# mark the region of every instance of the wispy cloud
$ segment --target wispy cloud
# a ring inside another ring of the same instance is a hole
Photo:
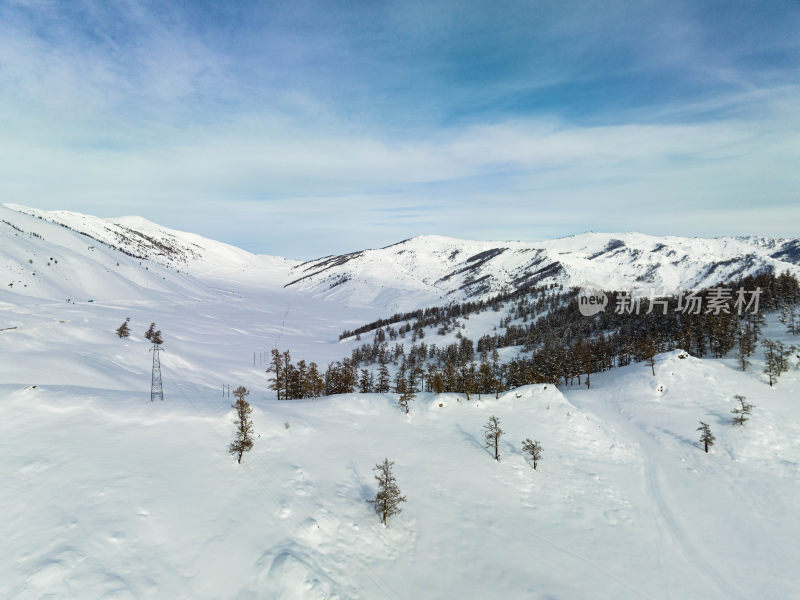
[[[172,226],[188,228],[258,250],[304,257],[353,248],[355,233],[363,245],[380,245],[419,233],[501,238],[544,237],[587,229],[637,229],[655,233],[698,234],[747,233],[788,234],[800,184],[800,86],[795,79],[800,62],[800,11],[794,3],[770,2],[723,8],[705,3],[588,3],[578,12],[553,3],[431,5],[427,3],[382,4],[300,3],[279,10],[259,4],[83,3],[12,2],[0,7],[0,196],[3,201],[111,215],[137,213]],[[280,234],[263,235],[273,223],[280,223]]]

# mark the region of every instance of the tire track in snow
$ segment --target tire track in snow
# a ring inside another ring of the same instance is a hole
[[[725,600],[743,598],[736,588],[729,583],[697,549],[685,533],[670,509],[662,491],[658,475],[664,471],[658,465],[656,459],[659,453],[646,424],[636,421],[634,416],[623,408],[613,396],[608,396],[595,406],[587,407],[581,404],[579,395],[568,399],[582,409],[591,412],[597,407],[602,407],[611,412],[616,412],[622,419],[613,419],[603,414],[604,420],[623,426],[629,436],[639,446],[644,462],[647,501],[651,511],[655,516],[655,523],[660,540],[668,539],[684,561],[705,580],[709,581]],[[669,573],[664,580],[670,581]],[[668,588],[667,597],[672,597]]]
[[[644,451],[648,496],[651,501],[650,506],[656,506],[658,519],[656,522],[659,530],[663,530],[665,525],[668,534],[686,562],[694,567],[701,575],[710,580],[725,599],[742,598],[735,587],[731,586],[723,576],[698,552],[673,515],[664,497],[658,475],[661,471],[654,463],[652,457],[655,453],[644,449],[645,444],[651,447],[652,443],[642,425],[629,420],[639,430],[644,434],[639,441],[639,445]]]

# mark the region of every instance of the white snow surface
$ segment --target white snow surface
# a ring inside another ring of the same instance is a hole
[[[386,305],[360,307],[336,288],[329,294],[309,284],[283,287],[297,263],[232,251],[219,258],[216,243],[196,238],[198,258],[185,251],[186,262],[135,258],[56,223],[0,207],[0,233],[0,268],[14,275],[14,287],[0,286],[0,495],[3,543],[0,547],[0,598],[462,599],[782,599],[796,597],[799,589],[800,414],[797,358],[775,387],[767,386],[758,358],[749,372],[737,371],[734,359],[696,359],[678,351],[657,356],[655,372],[642,363],[592,376],[592,387],[528,386],[493,397],[418,394],[407,417],[396,405],[397,395],[355,394],[304,401],[278,401],[268,389],[263,356],[275,345],[323,366],[348,354],[357,341],[338,342],[338,332],[385,315]],[[226,451],[234,432],[232,400],[221,395],[222,384],[249,387],[257,438],[240,465]],[[366,501],[376,490],[371,468],[388,456],[407,502],[385,528]],[[162,360],[165,402],[149,402],[151,354],[142,334],[152,320],[165,333]],[[498,463],[484,446],[482,426],[495,414],[504,430]],[[729,424],[736,393],[757,406],[744,428]],[[536,472],[519,450],[526,437],[541,441],[544,456]],[[704,454],[695,431],[700,419],[709,423],[718,443]],[[492,326],[491,313],[467,320],[472,338]],[[132,337],[119,340],[112,331],[129,316]],[[381,301],[396,302],[402,295],[370,289]],[[786,242],[734,242],[773,250]],[[433,293],[422,282],[418,298],[433,298]],[[450,242],[431,240],[430,255]],[[782,336],[773,321],[765,335]],[[189,238],[173,232],[181,249]],[[433,261],[415,250],[421,266]]]

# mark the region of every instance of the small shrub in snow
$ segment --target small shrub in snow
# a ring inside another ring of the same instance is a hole
[[[533,441],[527,438],[522,443],[522,449],[524,453],[528,455],[533,464],[534,471],[536,470],[538,461],[541,460],[542,447],[539,441]]]
[[[735,408],[731,411],[734,416],[732,422],[735,425],[743,425],[748,419],[754,405],[747,402],[745,396],[737,394],[735,397],[740,403],[739,407]]]
[[[126,338],[130,336],[130,330],[128,324],[129,319],[125,319],[127,320],[121,324],[115,331],[119,338]]]
[[[229,453],[233,455],[238,455],[237,463],[240,463],[244,452],[252,450],[253,444],[253,424],[250,415],[253,409],[245,399],[249,392],[245,387],[239,386],[233,391],[236,401],[232,406],[237,412],[237,419],[234,421],[237,426],[236,437],[229,447]]]
[[[704,444],[704,449],[707,454],[710,447],[714,445],[715,438],[711,432],[708,424],[704,422],[700,421],[700,427],[697,428],[697,431],[701,431],[700,442]]]
[[[494,459],[499,461],[499,439],[504,432],[499,425],[499,420],[496,416],[492,415],[489,419],[488,423],[483,427],[485,433],[486,447],[494,450]]]

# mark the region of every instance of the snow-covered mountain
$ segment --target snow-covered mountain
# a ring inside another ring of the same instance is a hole
[[[210,289],[231,289],[252,281],[266,289],[279,288],[285,283],[287,271],[298,262],[281,258],[255,255],[230,245],[208,239],[198,235],[165,228],[139,217],[107,219],[65,211],[44,211],[13,205],[1,205],[0,210],[0,265],[1,287],[16,294],[43,299],[152,299],[152,294],[162,291],[194,297],[202,296]]]
[[[657,237],[636,233],[613,234],[588,233],[536,243],[472,241],[436,236],[416,237],[384,248],[328,257],[294,266],[290,284],[314,293],[370,303],[411,291],[415,298],[438,294],[443,298],[459,300],[532,285],[561,284],[568,287],[594,283],[606,289],[629,290],[633,288],[652,287],[668,289],[704,287],[766,270],[800,272],[800,240],[751,237],[725,237],[710,239],[675,237]],[[397,308],[408,309],[409,305],[398,298]]]
[[[56,271],[67,272],[63,261],[57,269],[36,269],[37,280],[33,275],[33,253],[39,261],[67,251],[66,258],[94,263],[95,275],[111,278],[120,295],[130,294],[130,285],[156,290],[181,276],[202,280],[214,280],[217,286],[245,284],[272,289],[284,287],[300,293],[354,307],[365,307],[390,312],[490,295],[531,285],[559,284],[568,287],[590,283],[609,289],[656,288],[669,290],[703,287],[766,270],[800,272],[800,239],[780,239],[757,237],[723,237],[711,239],[676,237],[657,237],[636,233],[588,233],[542,242],[507,242],[473,241],[437,236],[419,236],[379,249],[361,250],[304,262],[249,253],[241,249],[194,234],[165,228],[139,217],[104,219],[72,212],[38,210],[8,204],[0,208],[0,234],[3,242],[0,254],[0,271],[9,274],[18,291],[42,298],[92,294],[90,289],[69,290],[68,278],[51,277]]]

